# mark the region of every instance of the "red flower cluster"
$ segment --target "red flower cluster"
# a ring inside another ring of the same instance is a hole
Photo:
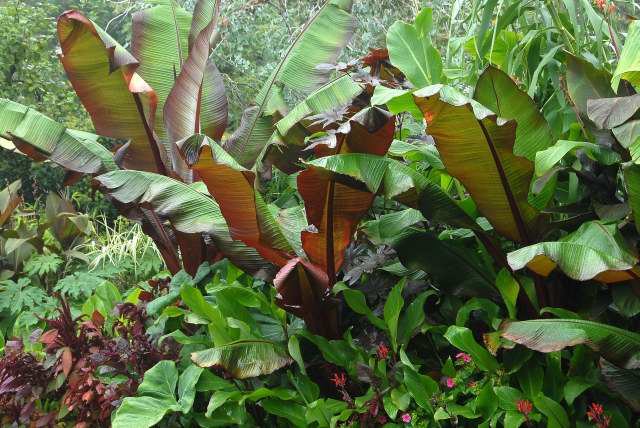
[[[344,372],[339,373],[341,374],[335,373],[334,373],[332,379],[331,377],[330,381],[335,384],[336,387],[343,388],[346,384],[346,376]]]
[[[594,0],[594,3],[601,12],[604,13],[606,12],[610,14],[614,13],[616,11],[616,7],[612,0],[607,7],[607,0]]]
[[[389,349],[384,343],[380,343],[378,346],[377,351],[377,355],[379,359],[384,360],[388,357]]]
[[[518,412],[519,412],[524,415],[527,415],[532,412],[533,408],[533,407],[532,403],[528,400],[517,400],[516,404]]]
[[[587,415],[590,421],[594,422],[598,428],[608,428],[610,423],[611,417],[604,415],[604,410],[603,406],[599,404],[594,402],[592,403],[587,412]]]

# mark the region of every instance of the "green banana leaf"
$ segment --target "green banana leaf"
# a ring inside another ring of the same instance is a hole
[[[191,360],[200,367],[222,367],[235,378],[244,379],[269,374],[292,363],[292,359],[283,345],[275,342],[258,339],[244,339],[202,351],[191,353]]]
[[[256,97],[255,106],[245,110],[239,129],[225,142],[225,149],[242,165],[249,168],[253,166],[258,156],[269,141],[273,133],[275,120],[272,116],[277,109],[272,106],[280,104],[281,86],[307,95],[328,81],[329,75],[316,66],[323,63],[333,63],[352,36],[355,24],[354,17],[350,14],[353,0],[328,0],[310,20],[301,31]]]
[[[0,99],[0,137],[11,140],[21,152],[38,161],[49,160],[72,172],[87,174],[99,174],[117,169],[113,156],[107,149],[98,142],[98,136],[90,133],[69,129],[40,113],[26,106],[4,99]]]
[[[638,277],[640,270],[636,265],[638,261],[638,257],[627,244],[615,224],[605,224],[595,221],[582,224],[577,230],[558,241],[548,242],[542,242],[519,249],[508,254],[507,258],[512,270],[518,270],[527,267],[538,274],[547,277],[556,267],[571,278],[580,281],[584,281],[593,279],[607,283],[613,283],[630,280]]]

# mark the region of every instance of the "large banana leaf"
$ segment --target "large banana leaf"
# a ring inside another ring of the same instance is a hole
[[[587,110],[587,103],[589,99],[609,98],[615,96],[610,85],[611,76],[605,71],[596,68],[590,63],[582,59],[566,53],[567,73],[566,77],[568,93],[582,119],[588,119]]]
[[[329,0],[310,20],[300,32],[256,97],[255,107],[245,112],[240,127],[242,131],[237,133],[226,142],[225,149],[244,167],[252,167],[259,154],[270,139],[274,129],[274,119],[270,117],[274,103],[273,97],[279,97],[280,88],[283,87],[306,94],[325,84],[330,77],[327,72],[318,68],[318,64],[335,62],[339,54],[352,36],[356,20],[350,15],[353,0]]]
[[[6,138],[12,141],[21,152],[38,161],[49,160],[58,164],[70,171],[88,174],[99,174],[117,169],[112,154],[98,142],[98,136],[90,133],[69,129],[38,112],[25,106],[6,99],[0,99],[0,137]]]
[[[139,208],[151,208],[161,220],[167,220],[176,231],[191,235],[196,234],[205,234],[211,237],[216,247],[235,264],[248,270],[255,271],[265,266],[265,262],[259,256],[257,252],[243,243],[232,238],[220,208],[212,198],[193,187],[167,177],[151,173],[136,171],[114,171],[97,177],[96,180],[103,191],[115,200],[125,205],[125,214],[128,208],[133,211],[129,214],[135,216]],[[190,253],[185,253],[183,257],[190,257]]]
[[[517,85],[507,74],[495,67],[489,66],[481,75],[476,86],[473,98],[502,118],[516,121],[517,125],[515,143],[513,149],[515,155],[525,157],[531,161],[535,160],[536,153],[549,147],[555,142],[549,126],[533,100],[523,91],[519,89]]]
[[[60,58],[69,79],[79,98],[90,115],[96,130],[99,134],[115,138],[132,139],[124,154],[122,162],[126,168],[164,172],[164,153],[160,148],[153,133],[155,112],[157,107],[157,94],[136,72],[138,61],[103,30],[77,11],[67,11],[58,18],[58,36],[62,52]]]
[[[298,190],[304,202],[308,223],[314,225],[316,230],[306,230],[302,232],[302,244],[305,252],[312,263],[322,268],[327,274],[332,285],[335,281],[336,275],[344,260],[344,252],[351,241],[358,223],[371,207],[375,195],[367,190],[356,189],[352,185],[339,182],[339,177],[325,169],[321,169],[310,166],[298,175],[297,182]]]
[[[197,35],[190,46],[189,54],[170,92],[164,107],[164,120],[168,136],[171,142],[177,142],[201,131],[200,114],[200,108],[203,92],[203,86],[207,69],[207,63],[212,46],[211,39],[218,23],[220,0],[217,0],[215,4],[216,9],[211,15],[206,25]],[[208,71],[213,73],[213,68]]]
[[[255,173],[246,169],[240,165],[221,147],[215,142],[205,138],[197,163],[192,168],[204,182],[211,193],[220,206],[221,211],[228,223],[231,236],[254,248],[266,259],[280,266],[284,266],[288,260],[301,252],[289,235],[283,231],[281,225],[276,221],[276,217],[254,187]]]
[[[634,116],[640,109],[640,93],[634,95],[609,98],[591,99],[587,101],[587,112],[590,119],[595,123],[598,128],[605,129],[611,129],[621,125]]]
[[[346,105],[350,102],[363,91],[363,87],[352,80],[351,76],[347,75],[343,75],[333,80],[312,93],[303,101],[295,107],[284,117],[275,124],[279,134],[286,135],[290,129],[306,117],[317,114],[333,110]]]
[[[640,23],[636,20],[632,20],[629,25],[627,36],[615,71],[612,80],[612,86],[616,91],[622,78],[631,83],[636,89],[640,89],[640,59],[638,55],[640,48]]]
[[[431,15],[431,10],[424,10],[416,19],[415,24],[410,24],[400,21],[395,22],[389,29],[387,35],[387,46],[391,63],[400,70],[415,87],[419,88],[443,82],[442,62],[439,52],[433,47],[429,34],[431,27],[431,19],[422,19],[427,14]]]
[[[473,198],[479,210],[491,223],[497,231],[508,238],[517,242],[534,242],[541,222],[541,214],[527,203],[530,182],[533,174],[533,164],[525,158],[514,155],[513,150],[516,137],[516,121],[504,121],[476,102],[460,95],[452,88],[434,85],[414,93],[414,100],[424,115],[428,125],[427,132],[433,137],[444,164],[448,172],[462,182]]]
[[[22,202],[22,198],[19,194],[21,187],[21,181],[17,180],[10,184],[0,192],[0,227],[10,218],[13,212],[18,206]]]
[[[542,242],[519,249],[508,254],[508,262],[515,271],[527,267],[538,274],[546,277],[557,267],[569,277],[581,281],[593,279],[607,283],[612,283],[630,280],[638,277],[640,270],[636,266],[638,259],[629,247],[618,230],[616,224],[609,225],[594,221],[583,224],[579,229],[558,241],[552,242]]]
[[[167,136],[164,126],[163,115],[163,108],[166,100],[174,84],[175,76],[181,71],[182,65],[188,54],[188,39],[191,22],[191,15],[184,9],[176,5],[174,0],[170,0],[162,4],[136,12],[132,16],[132,53],[140,63],[137,73],[154,89],[158,98],[158,106],[155,117],[155,130],[161,140],[166,140]]]
[[[640,355],[640,338],[639,334],[604,324],[578,319],[547,319],[543,320],[520,321],[516,322],[505,321],[502,325],[500,330],[502,336],[514,342],[540,352],[555,352],[570,346],[583,344],[601,354],[604,358],[620,367],[629,368],[637,368]]]
[[[194,363],[201,367],[221,367],[237,379],[244,379],[269,374],[292,363],[293,359],[289,356],[285,347],[281,344],[270,341],[258,339],[243,339],[217,347],[192,353],[191,358]]]

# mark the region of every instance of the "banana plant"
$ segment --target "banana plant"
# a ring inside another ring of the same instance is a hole
[[[212,219],[209,227],[199,223],[186,228],[179,213],[165,202],[177,193],[193,196],[190,200],[180,199],[192,207],[204,198],[211,199],[204,187],[194,182],[193,172],[182,157],[180,147],[195,134],[205,135],[222,146],[244,166],[252,168],[261,152],[272,143],[278,120],[285,116],[289,108],[282,95],[284,90],[292,90],[303,96],[308,95],[329,81],[331,75],[317,65],[334,62],[353,33],[355,21],[351,14],[352,0],[329,0],[304,26],[256,97],[255,105],[248,108],[238,129],[227,138],[228,106],[223,79],[215,65],[212,53],[219,37],[220,0],[198,0],[192,15],[170,0],[165,0],[132,15],[131,53],[88,18],[74,10],[63,13],[57,20],[57,32],[61,50],[60,59],[71,84],[91,118],[97,135],[67,128],[29,108],[8,100],[0,100],[0,137],[13,143],[18,150],[38,161],[49,160],[63,167],[68,172],[66,182],[70,183],[83,175],[100,176],[95,182],[129,218],[142,222],[145,231],[154,239],[169,269],[175,274],[182,266],[194,274],[201,262],[227,256],[251,270],[265,262],[240,241],[230,239],[215,202],[202,204],[199,214]],[[113,154],[98,143],[98,135],[128,141]],[[151,193],[142,196],[139,184],[155,182]]]

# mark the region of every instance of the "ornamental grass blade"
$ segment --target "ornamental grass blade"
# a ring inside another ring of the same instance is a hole
[[[234,378],[243,379],[270,374],[279,369],[291,364],[293,361],[282,344],[270,341],[258,339],[244,339],[202,351],[191,353],[191,360],[200,367],[215,367],[222,368]]]
[[[182,65],[188,54],[188,39],[191,22],[191,15],[184,9],[176,5],[174,0],[170,0],[165,3],[141,10],[132,14],[132,36],[131,45],[133,55],[140,63],[137,73],[155,90],[158,100],[158,106],[155,117],[155,131],[162,141],[166,141],[167,137],[163,120],[163,108],[166,100],[174,84],[175,76],[180,73]]]
[[[77,11],[67,11],[58,18],[57,32],[62,52],[60,58],[69,79],[80,100],[90,115],[95,128],[100,135],[131,140],[122,161],[124,167],[134,169],[164,173],[166,157],[159,146],[153,133],[155,115],[158,101],[155,91],[136,72],[139,64],[135,58],[98,26]]]
[[[255,249],[266,259],[279,266],[284,266],[290,258],[301,252],[300,248],[295,248],[295,242],[288,238],[289,234],[284,232],[276,219],[277,217],[254,188],[255,178],[255,173],[239,165],[220,145],[206,138],[201,150],[198,161],[193,165],[193,169],[204,182],[212,195],[219,205],[221,211],[228,223],[231,236]]]
[[[121,210],[123,214],[134,218],[139,217],[139,207],[148,207],[162,220],[166,221],[177,231],[186,234],[202,234],[211,238],[216,247],[237,266],[254,272],[266,266],[265,262],[254,249],[248,247],[243,243],[232,238],[227,225],[218,205],[212,198],[193,187],[167,177],[151,173],[136,171],[116,171],[99,176],[95,179],[103,192],[116,201],[124,205]]]
[[[2,227],[11,216],[14,211],[22,201],[22,199],[19,193],[21,189],[21,180],[16,180],[10,184],[0,192],[0,227]]]
[[[307,23],[300,32],[257,95],[254,106],[245,111],[240,128],[243,132],[237,132],[225,143],[225,149],[244,167],[251,168],[269,141],[274,131],[274,126],[278,118],[271,117],[283,87],[304,94],[308,94],[327,82],[330,77],[328,72],[317,67],[319,64],[334,63],[352,36],[355,26],[355,18],[350,14],[353,0],[328,0]]]
[[[585,223],[577,230],[558,241],[550,242],[543,242],[528,246],[509,253],[507,257],[509,264],[514,271],[526,267],[540,275],[547,276],[557,268],[574,280],[583,281],[592,279],[606,283],[613,283],[637,279],[640,273],[640,269],[636,265],[639,259],[630,248],[618,230],[616,224],[606,224],[596,221]]]
[[[70,171],[86,174],[99,174],[117,169],[113,156],[107,149],[98,142],[98,136],[90,133],[69,129],[38,112],[26,106],[4,99],[0,99],[0,137],[10,139],[20,151],[37,161],[49,160]]]
[[[533,163],[526,158],[514,155],[513,151],[516,138],[516,121],[504,121],[475,101],[466,98],[451,88],[435,85],[423,89],[413,94],[415,102],[423,113],[427,122],[427,133],[433,137],[443,162],[448,172],[462,183],[472,196],[480,211],[491,223],[500,234],[514,241],[527,243],[535,241],[542,218],[539,212],[527,203],[530,182],[533,175]]]
[[[640,335],[636,333],[608,325],[579,319],[547,319],[543,320],[518,321],[514,322],[508,321],[503,322],[500,328],[501,335],[505,338],[539,352],[556,352],[568,347],[582,344],[587,346],[604,357],[608,361],[620,367],[631,368],[637,368],[638,360],[640,353]]]
[[[488,108],[500,117],[509,120],[515,120],[517,124],[516,134],[513,152],[516,156],[523,156],[531,161],[535,160],[536,153],[549,147],[554,143],[554,139],[550,127],[533,100],[523,91],[519,89],[517,85],[509,75],[495,67],[489,65],[481,75],[476,85],[473,98],[481,104]]]

